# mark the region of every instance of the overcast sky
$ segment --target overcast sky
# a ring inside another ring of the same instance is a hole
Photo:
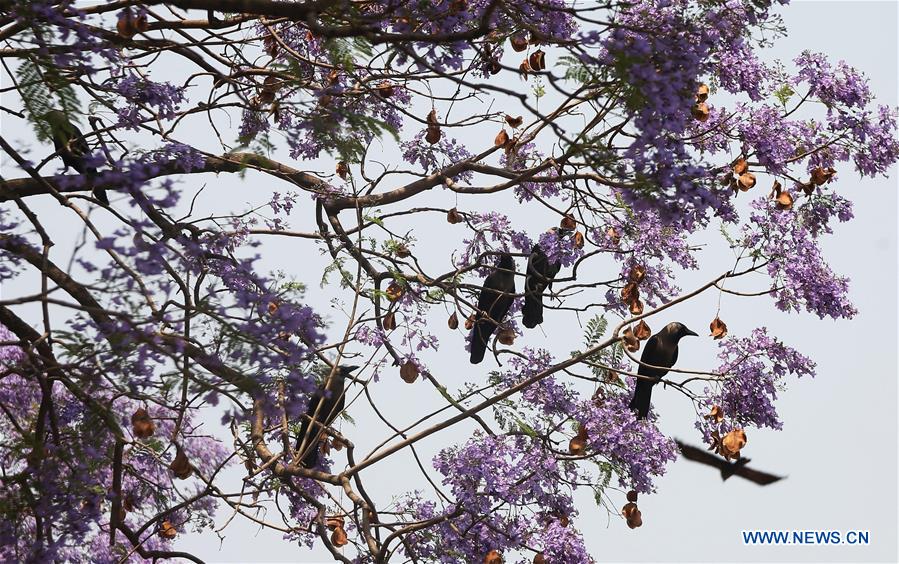
[[[897,348],[897,199],[895,167],[889,179],[862,180],[847,166],[840,169],[836,188],[854,201],[856,220],[840,227],[823,245],[834,271],[850,276],[859,316],[850,321],[819,320],[812,315],[789,315],[776,311],[770,299],[723,297],[722,314],[733,335],[745,335],[761,324],[818,363],[816,379],[793,382],[777,404],[785,424],[782,432],[750,431],[745,453],[757,468],[789,477],[764,489],[736,478],[723,484],[714,470],[682,460],[670,465],[669,473],[658,481],[658,493],[640,498],[644,527],[632,531],[619,519],[595,508],[589,495],[580,499],[582,511],[575,523],[584,533],[592,555],[599,561],[897,561]],[[804,49],[824,52],[834,60],[843,59],[865,72],[880,102],[897,105],[897,3],[796,1],[782,11],[790,33],[771,50],[771,57],[788,61]],[[323,550],[310,552],[281,540],[280,536],[237,517],[223,533],[223,543],[213,533],[181,535],[175,545],[211,562],[331,562]],[[331,315],[338,331],[343,317],[331,301],[335,294],[319,289],[320,267],[326,263],[310,245],[279,239],[265,241],[263,266],[282,269],[310,285],[309,304]],[[869,530],[869,546],[743,546],[740,531],[746,529]],[[452,388],[466,381],[482,381],[493,367],[491,358],[475,369],[466,362],[461,334],[439,333],[442,351],[425,359],[437,379]],[[400,422],[441,401],[429,384],[404,385],[392,372],[371,389],[374,396]],[[414,202],[483,211],[486,205],[513,213],[517,228],[529,227],[534,234],[545,229],[549,215],[532,207],[513,205],[509,197],[458,199],[447,193],[435,193]],[[201,179],[210,184],[199,203],[238,210],[245,201],[264,202],[266,186],[225,175]],[[580,345],[582,331],[563,314],[549,311],[542,331],[530,331],[515,346],[542,345],[561,357]],[[368,490],[381,490],[381,507],[394,494],[422,481],[407,453],[364,473]],[[693,409],[684,397],[666,389],[652,395],[663,431],[693,443],[700,442],[693,425]],[[714,233],[697,237],[696,242],[708,244],[700,256],[701,268],[678,279],[683,290],[693,289],[731,267],[733,259]],[[718,294],[707,293],[684,305],[664,312],[652,327],[678,319],[703,335],[717,307]],[[679,367],[708,370],[717,364],[715,342],[703,337],[682,345]],[[358,445],[373,446],[383,437],[383,427],[369,413],[351,411],[357,425],[344,422],[342,428]],[[430,217],[409,223],[431,254],[444,253],[443,267],[459,241],[443,238],[428,239]],[[418,453],[427,460],[443,446],[466,437],[472,426],[463,426],[423,442]],[[310,228],[309,202],[302,199],[294,229]],[[7,283],[2,295],[28,294],[29,279]],[[4,122],[4,136],[26,138],[28,133]],[[446,327],[443,311],[433,313],[434,327]],[[243,470],[239,466],[228,473],[235,488]],[[62,214],[58,206],[48,205],[43,213]],[[477,146],[483,139],[460,139]],[[4,161],[4,177],[13,176]],[[220,524],[231,515],[222,510]]]

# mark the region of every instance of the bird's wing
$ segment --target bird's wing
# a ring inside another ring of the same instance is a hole
[[[713,454],[705,450],[676,441],[677,444],[684,458],[688,460],[715,467],[720,469],[724,467],[727,463],[724,459]]]
[[[761,471],[752,469],[744,466],[735,470],[734,474],[740,476],[757,484],[762,485],[768,485],[784,478],[781,476],[777,476]]]
[[[657,335],[653,335],[647,341],[640,359],[642,363],[658,366],[660,361],[661,349],[659,339]],[[638,368],[638,374],[650,376],[660,376],[659,370],[640,365]]]

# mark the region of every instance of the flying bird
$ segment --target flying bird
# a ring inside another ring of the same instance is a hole
[[[528,259],[525,283],[524,304],[522,308],[523,318],[523,325],[528,328],[533,328],[543,322],[543,294],[547,287],[551,287],[554,278],[561,268],[561,262],[550,263],[549,259],[539,244],[535,244]]]
[[[345,405],[345,380],[358,366],[340,366],[330,378],[326,387],[313,393],[306,413],[302,420],[297,442],[296,449],[304,454],[302,464],[307,468],[315,468],[318,464],[321,441],[324,435],[323,428],[329,426],[343,410]]]
[[[742,477],[759,485],[767,485],[783,479],[783,477],[751,469],[746,466],[751,460],[747,458],[740,458],[732,463],[705,450],[676,441],[683,456],[688,460],[715,467],[719,469],[723,481],[734,475]]]
[[[70,166],[82,175],[97,176],[97,169],[88,165],[88,160],[91,156],[90,148],[81,131],[69,120],[67,115],[62,110],[50,110],[41,116],[50,128],[51,137],[56,151],[62,159],[67,171]],[[104,189],[100,188],[94,188],[92,194],[105,205],[109,204],[108,198]]]
[[[470,363],[475,364],[480,363],[484,357],[489,339],[507,313],[513,302],[515,291],[514,273],[515,265],[513,257],[507,253],[503,253],[500,258],[496,269],[485,280],[478,299],[478,308],[470,339]]]
[[[698,335],[679,322],[671,322],[647,341],[641,357],[641,364],[638,369],[638,374],[655,378],[657,380],[650,380],[641,378],[637,379],[635,391],[629,407],[637,410],[637,419],[644,419],[648,414],[650,406],[652,387],[663,377],[668,373],[668,369],[651,368],[642,364],[669,368],[673,366],[678,356],[678,343],[681,338],[688,335],[695,336]]]

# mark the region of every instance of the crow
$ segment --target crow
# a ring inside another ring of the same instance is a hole
[[[539,244],[535,244],[528,259],[525,283],[525,289],[524,304],[522,309],[523,317],[523,325],[528,328],[533,328],[543,322],[543,293],[547,287],[551,287],[554,278],[561,268],[561,262],[550,263],[547,256]]]
[[[679,322],[671,322],[647,341],[641,357],[641,363],[654,366],[670,368],[676,362],[678,355],[678,343],[681,338],[688,335],[696,336],[698,335]],[[640,364],[638,371],[639,375],[652,377],[658,379],[654,381],[641,378],[637,379],[635,391],[629,407],[637,410],[637,419],[644,419],[648,414],[650,407],[651,394],[653,386],[668,373],[669,370],[652,368]]]
[[[767,485],[783,479],[782,477],[751,469],[745,466],[751,460],[747,458],[741,458],[731,463],[723,458],[699,448],[676,441],[683,456],[688,460],[712,466],[719,469],[723,482],[733,475],[742,477],[759,485]]]
[[[475,364],[480,363],[484,357],[489,339],[513,303],[515,291],[514,273],[515,265],[513,257],[507,253],[503,253],[500,258],[496,269],[486,278],[478,299],[478,308],[470,338],[470,363]]]
[[[340,366],[336,372],[327,379],[327,385],[324,390],[318,390],[312,394],[306,415],[302,420],[297,442],[296,449],[304,454],[302,461],[303,466],[307,468],[315,468],[318,464],[319,458],[320,444],[324,434],[323,427],[329,426],[345,407],[345,380],[358,366]]]
[[[62,110],[50,110],[41,116],[50,128],[51,137],[56,151],[62,159],[66,170],[70,167],[75,169],[78,173],[92,177],[97,176],[97,170],[87,164],[91,154],[90,148],[81,131],[71,122]],[[103,188],[93,188],[93,195],[105,205],[109,205],[108,196]]]

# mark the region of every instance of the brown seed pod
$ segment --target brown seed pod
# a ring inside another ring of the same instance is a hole
[[[396,327],[395,313],[392,310],[383,317],[382,324],[384,331],[393,331]]]
[[[733,172],[738,176],[748,172],[748,162],[742,157],[737,160],[733,166]]]
[[[637,352],[640,347],[640,342],[633,333],[632,329],[629,327],[624,330],[622,334],[622,338],[625,349],[629,352]]]
[[[629,310],[632,315],[636,316],[642,314],[644,310],[644,305],[642,301],[638,299],[636,299],[629,304]]]
[[[710,327],[711,335],[715,340],[719,340],[723,338],[727,335],[727,326],[718,316],[710,323]]]
[[[628,281],[635,284],[639,284],[645,277],[646,271],[644,266],[640,265],[634,265],[630,270],[628,276]]]
[[[457,329],[459,325],[458,314],[454,311],[450,316],[447,323],[449,328],[453,330]]]
[[[533,560],[533,564],[546,564],[546,560],[544,554],[541,552],[536,554]]]
[[[510,328],[506,327],[497,332],[497,341],[504,345],[509,346],[514,345],[515,336],[515,332]]]
[[[626,304],[630,304],[634,302],[639,300],[639,290],[637,284],[633,282],[630,282],[624,286],[621,291],[621,298],[622,302]]]
[[[501,129],[501,130],[496,136],[494,140],[494,145],[498,147],[507,147],[510,142],[510,138],[508,134],[505,129]]]
[[[835,169],[831,168],[825,169],[821,167],[816,167],[811,174],[811,181],[814,185],[818,186],[822,185],[831,180],[836,173]]]
[[[400,299],[404,294],[404,288],[395,281],[392,281],[388,286],[386,290],[386,296],[389,301],[394,302]]]
[[[389,98],[394,95],[395,91],[395,85],[389,81],[381,81],[376,88],[376,94],[382,98],[385,99]]]
[[[441,138],[442,134],[439,126],[428,126],[426,130],[425,140],[430,144],[433,145],[439,142]]]
[[[532,53],[528,58],[528,62],[531,69],[535,71],[541,71],[546,69],[545,61],[545,53],[541,50],[537,50]]]
[[[503,560],[500,554],[497,550],[490,550],[485,556],[483,564],[503,564]]]
[[[696,99],[700,102],[704,102],[708,98],[709,92],[709,88],[706,84],[702,83],[697,87],[696,95]]]
[[[465,324],[464,326],[466,330],[470,330],[474,327],[476,315],[473,313],[467,318],[466,319]]]
[[[709,119],[710,115],[710,111],[708,105],[704,102],[697,102],[692,106],[691,111],[692,114],[695,119],[701,122],[705,122]]]
[[[155,432],[155,424],[145,408],[138,408],[131,417],[132,431],[135,436],[142,439],[152,436]]]
[[[527,58],[522,61],[519,67],[520,72],[526,79],[531,70],[532,70],[529,62]]]
[[[783,191],[776,197],[776,207],[781,210],[790,210],[792,207],[794,201],[793,197],[789,191]]]
[[[346,180],[349,173],[349,169],[348,164],[344,161],[339,161],[336,166],[336,173],[344,180]]]
[[[627,492],[626,497],[626,498],[628,502],[636,503],[636,502],[638,498],[638,494],[636,491],[632,490]]]
[[[524,33],[517,33],[510,36],[510,42],[512,49],[516,52],[521,52],[527,49],[528,45],[528,39]]]
[[[576,231],[574,235],[574,244],[576,248],[583,248],[585,243],[585,238],[582,232]]]
[[[181,448],[176,446],[176,456],[170,464],[169,467],[177,479],[187,479],[191,474],[193,469],[185,453]]]
[[[521,116],[513,117],[506,114],[505,120],[508,125],[514,129],[516,129],[523,124],[523,117]]]
[[[651,335],[651,329],[645,321],[641,319],[637,325],[634,331],[634,336],[639,340],[644,340],[648,339]]]
[[[713,405],[711,409],[709,414],[704,417],[716,423],[721,423],[724,419],[724,412],[721,407],[717,405]]]
[[[457,224],[463,221],[463,218],[460,212],[454,207],[448,211],[447,216],[447,221],[451,224]]]
[[[560,222],[560,228],[567,231],[571,231],[577,228],[577,223],[573,216],[567,213]]]
[[[754,174],[750,172],[745,173],[740,175],[738,179],[738,186],[741,191],[747,191],[753,187],[756,183],[756,178]]]
[[[580,456],[585,452],[587,444],[585,439],[576,436],[571,439],[569,443],[569,453],[576,456]]]
[[[622,509],[621,513],[626,519],[630,519],[634,512],[638,511],[638,505],[634,502],[628,502]]]
[[[331,542],[334,546],[339,548],[348,544],[348,538],[346,532],[342,526],[334,529],[331,536]]]
[[[161,523],[158,534],[162,538],[171,540],[175,538],[177,534],[177,529],[167,519]]]
[[[400,370],[400,374],[402,379],[406,382],[411,384],[415,382],[419,375],[419,370],[416,364],[411,361],[406,361],[402,366]]]

